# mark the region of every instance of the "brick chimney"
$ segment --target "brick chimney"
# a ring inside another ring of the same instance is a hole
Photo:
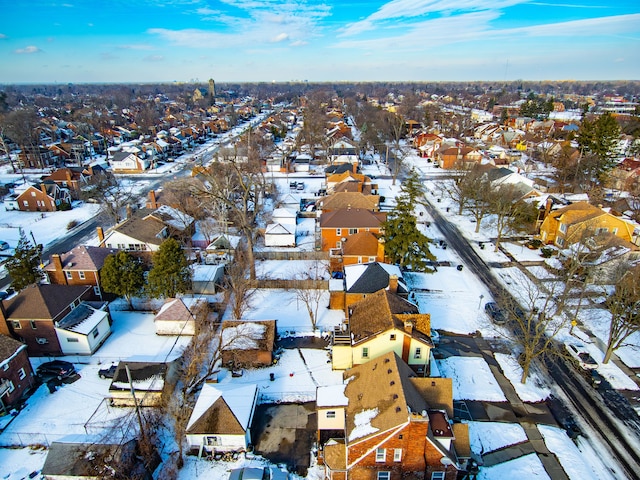
[[[96,227],[96,228],[97,233],[101,246],[104,241],[104,232],[102,227]]]
[[[155,192],[154,190],[150,190],[149,193],[149,207],[147,208],[156,209],[157,207],[157,202]]]
[[[132,209],[130,205],[127,205],[126,208],[126,219],[127,219],[131,218],[132,214]]]
[[[71,171],[68,169],[66,169],[66,178],[68,183],[70,184],[72,180]]]
[[[46,190],[46,186],[43,182],[41,185],[41,190],[45,196],[48,196],[47,189]]]
[[[397,275],[390,275],[389,278],[389,292],[392,293],[396,294],[398,289],[398,281],[399,279]]]
[[[62,265],[61,258],[60,254],[53,254],[51,257],[53,265],[54,265],[56,272],[61,272],[62,270]]]
[[[404,324],[404,331],[409,334],[411,334],[413,330],[414,325],[412,321],[405,321]]]

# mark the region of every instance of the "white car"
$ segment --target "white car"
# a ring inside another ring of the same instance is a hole
[[[586,370],[594,369],[598,367],[598,363],[589,353],[583,345],[578,343],[572,342],[566,342],[564,346],[574,360],[577,361],[580,367]]]

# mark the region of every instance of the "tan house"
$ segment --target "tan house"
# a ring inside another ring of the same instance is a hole
[[[324,478],[331,480],[364,479],[377,480],[396,480],[404,478],[453,480],[466,468],[470,453],[468,428],[466,424],[453,422],[453,391],[451,379],[420,377],[394,352],[388,353],[345,371],[343,375],[344,383],[341,390],[336,387],[319,388],[317,396],[320,402],[317,409],[318,425],[318,463],[324,466]]]
[[[332,369],[341,370],[365,363],[389,352],[394,352],[417,372],[423,375],[429,371],[431,349],[434,345],[431,339],[430,314],[420,314],[416,305],[385,289],[382,289],[347,307],[347,318],[341,326],[335,328],[332,340]]]
[[[437,154],[437,161],[440,168],[447,169],[451,169],[462,168],[466,166],[478,163],[482,160],[482,156],[481,152],[474,148],[461,146],[463,147],[453,147],[438,151]]]
[[[366,195],[360,192],[338,192],[320,199],[316,204],[317,210],[320,212],[326,212],[343,209],[352,208],[369,210],[373,212],[379,211],[379,203],[380,197],[377,195]]]
[[[609,232],[627,241],[631,242],[634,237],[634,226],[620,217],[588,203],[581,201],[550,212],[540,226],[540,239],[547,244],[554,244],[560,248],[564,248],[570,245],[581,241],[586,237],[594,236],[600,233]]]

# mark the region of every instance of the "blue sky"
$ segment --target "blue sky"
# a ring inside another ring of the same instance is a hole
[[[640,79],[640,0],[372,0],[285,1],[265,0],[109,0],[0,0],[0,83],[44,83],[205,81],[212,77],[218,82],[249,81],[382,81],[563,80]]]

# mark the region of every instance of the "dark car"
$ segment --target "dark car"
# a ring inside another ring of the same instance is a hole
[[[107,379],[107,378],[111,379],[114,377],[117,367],[117,365],[113,364],[112,365],[106,368],[100,369],[98,372],[99,377],[103,379]]]
[[[485,312],[487,313],[494,323],[499,324],[503,324],[507,322],[507,317],[505,314],[495,302],[487,302],[485,305]]]
[[[75,376],[77,373],[72,363],[55,359],[54,361],[46,362],[38,366],[36,370],[37,375],[41,378],[43,382],[53,379],[61,380]]]

